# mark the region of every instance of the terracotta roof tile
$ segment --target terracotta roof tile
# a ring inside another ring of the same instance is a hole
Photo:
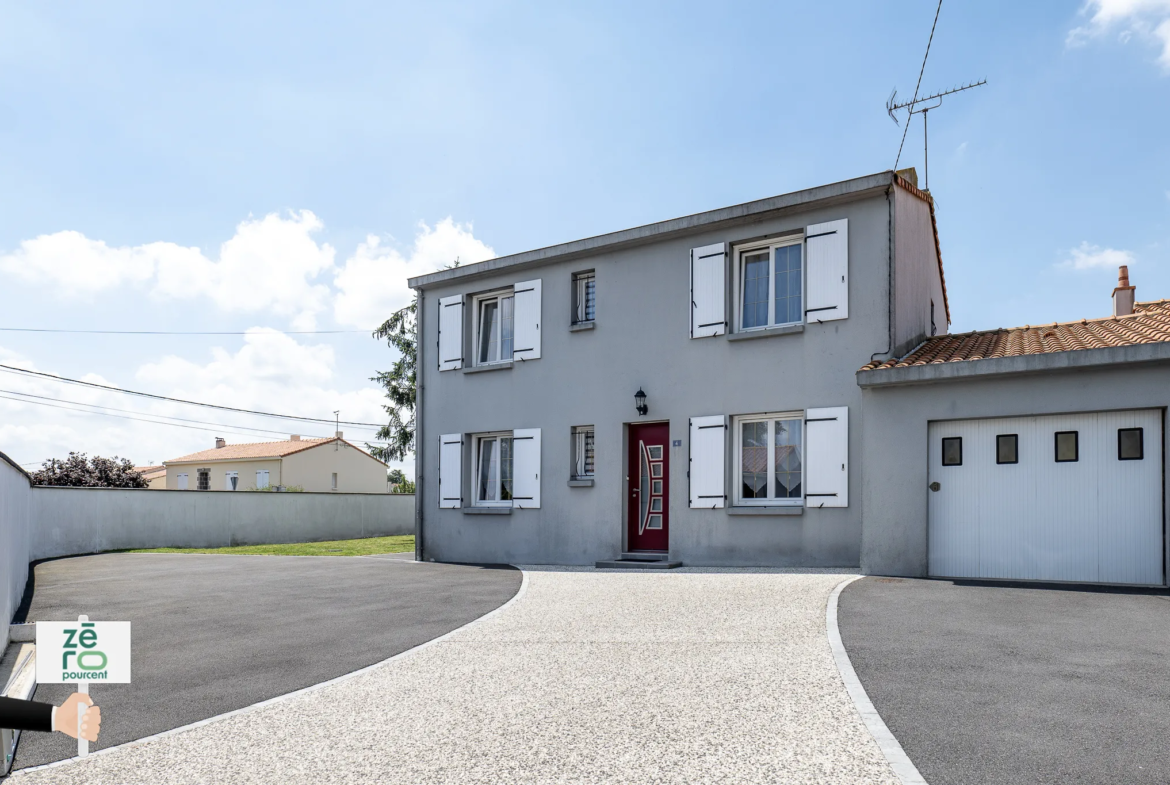
[[[165,465],[158,465],[156,466],[142,466],[134,467],[135,470],[148,480],[154,477],[165,475],[166,469]]]
[[[330,438],[303,438],[296,441],[291,440],[276,442],[268,442],[241,444],[229,444],[221,448],[213,448],[166,461],[167,464],[185,462],[274,458],[281,457],[334,440]]]
[[[1027,325],[1023,327],[936,336],[925,341],[904,357],[869,363],[860,370],[865,371],[887,368],[897,368],[1017,356],[1154,343],[1170,342],[1170,299],[1135,304],[1133,315],[1036,326]]]

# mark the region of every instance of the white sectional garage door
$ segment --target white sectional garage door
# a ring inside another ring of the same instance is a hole
[[[1046,416],[937,422],[929,425],[929,571],[932,576],[1141,584],[1163,583],[1162,415],[1159,409]]]

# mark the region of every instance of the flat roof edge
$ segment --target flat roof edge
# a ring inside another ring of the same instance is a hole
[[[894,184],[895,174],[887,171],[713,210],[496,258],[477,263],[409,278],[408,286],[414,290],[454,280],[484,275],[510,268],[522,268],[656,241],[720,226],[753,220],[768,213],[801,208],[821,202],[859,197]]]
[[[883,368],[856,372],[857,384],[863,388],[869,388],[950,382],[1025,374],[1033,374],[1083,369],[1098,369],[1170,362],[1170,341],[1007,357],[947,362],[896,368]]]

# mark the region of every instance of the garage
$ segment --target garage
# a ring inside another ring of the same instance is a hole
[[[1163,413],[1160,408],[1005,418],[934,421],[928,425],[928,569],[931,576],[946,577],[1162,585],[1164,581],[1163,502]]]

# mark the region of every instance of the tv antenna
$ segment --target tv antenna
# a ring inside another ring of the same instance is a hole
[[[896,88],[891,94],[886,104],[887,112],[895,124],[899,124],[897,113],[900,109],[908,110],[907,129],[914,114],[921,114],[924,122],[924,171],[925,189],[929,189],[928,125],[928,112],[941,106],[943,97],[978,87],[986,84],[988,80],[984,79],[979,81],[966,84],[928,96],[900,103],[896,102]]]

